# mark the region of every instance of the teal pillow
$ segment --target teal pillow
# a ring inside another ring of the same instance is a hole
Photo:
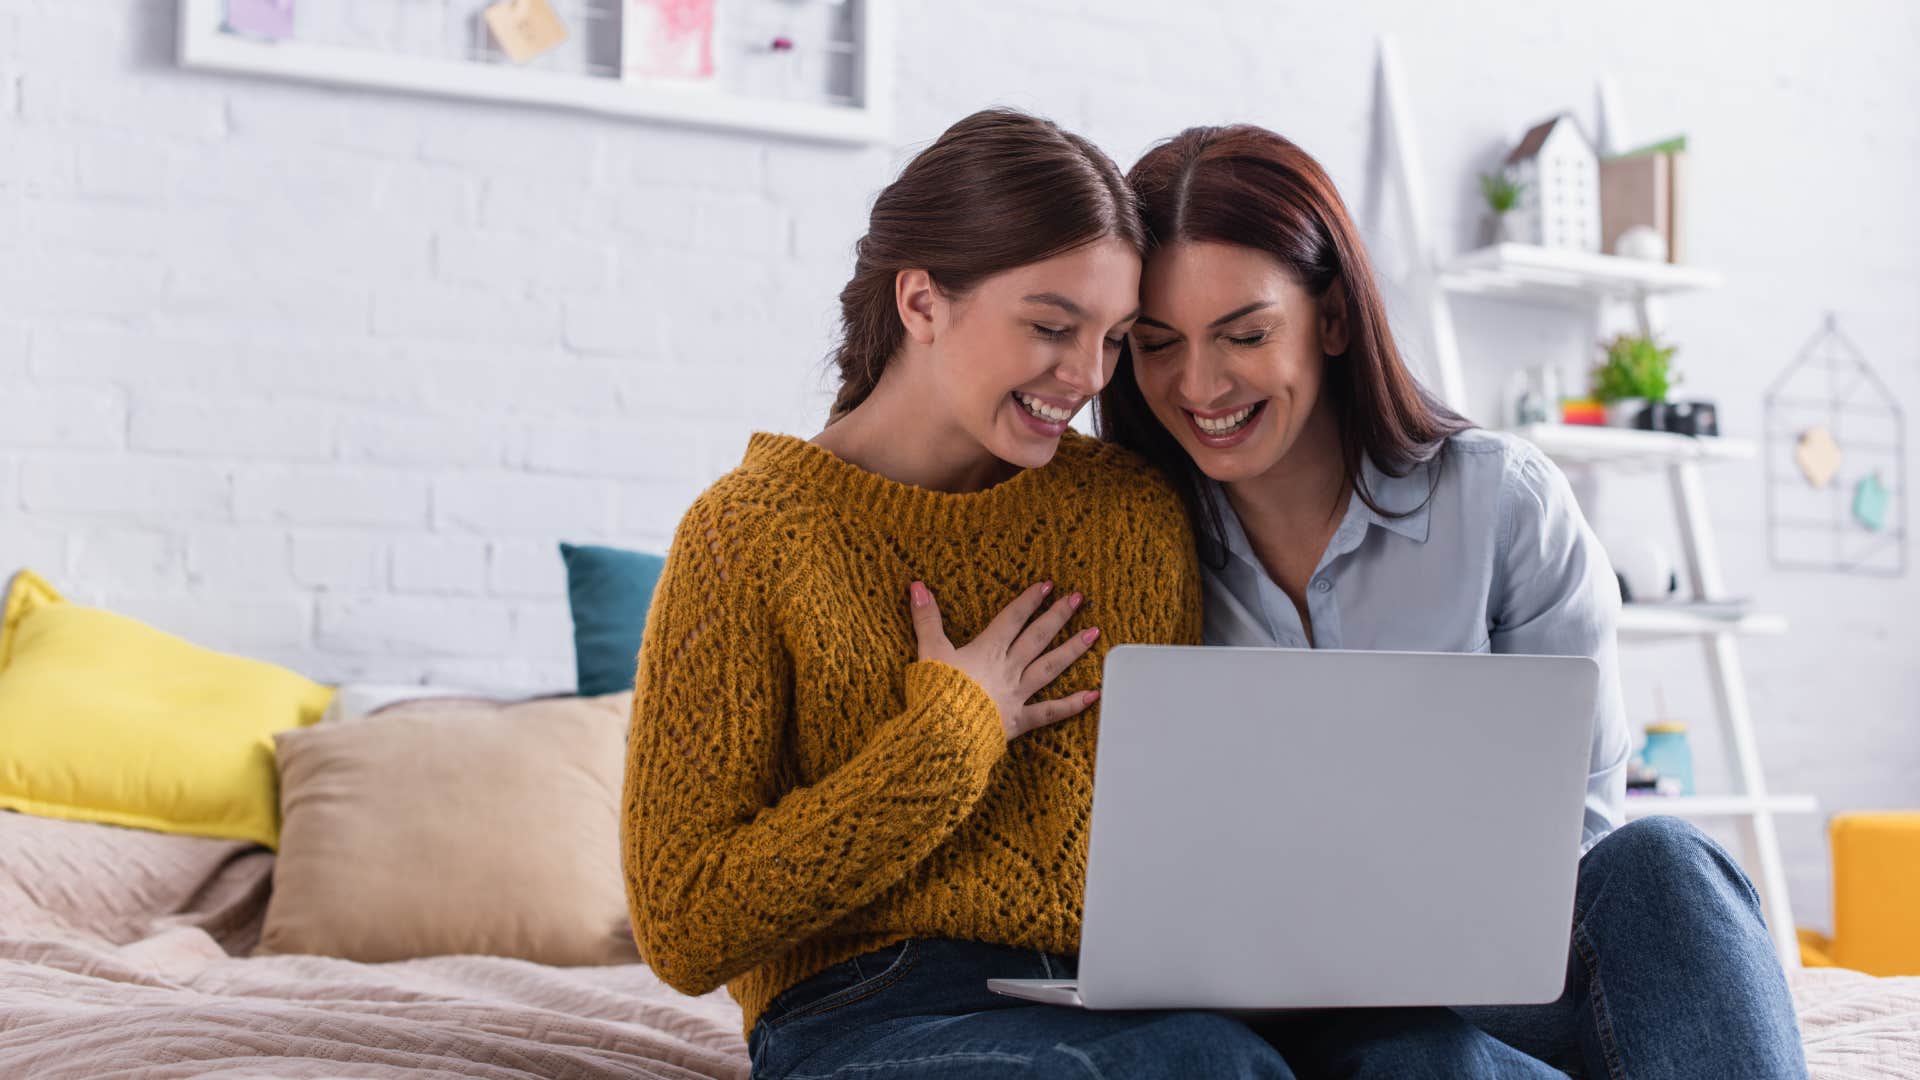
[[[563,544],[559,545],[567,571],[576,658],[577,693],[584,697],[633,689],[642,634],[651,599],[665,561],[663,556],[602,546]]]

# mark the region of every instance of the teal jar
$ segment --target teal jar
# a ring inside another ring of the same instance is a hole
[[[1663,778],[1671,778],[1679,783],[1682,795],[1694,795],[1692,756],[1684,723],[1662,722],[1645,725],[1646,740],[1640,756],[1643,763],[1656,771]]]

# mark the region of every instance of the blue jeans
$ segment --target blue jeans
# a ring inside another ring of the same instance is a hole
[[[1727,853],[1697,829],[1674,817],[1652,817],[1629,823],[1600,840],[1580,861],[1566,986],[1560,998],[1546,1005],[1434,1009],[1334,1010],[1277,1018],[1261,1027],[1303,1076],[1373,1077],[1560,1077],[1562,1073],[1611,1080],[1669,1077],[1756,1080],[1808,1076],[1793,1004],[1751,883]]]
[[[983,985],[988,977],[1061,978],[1076,974],[1074,957],[941,939],[911,939],[831,968],[776,996],[755,1026],[749,1042],[756,1076],[792,1080],[825,1077],[1293,1077],[1521,1077],[1575,1075],[1621,1080],[1660,1077],[1806,1077],[1794,1008],[1750,883],[1724,850],[1677,818],[1647,818],[1615,831],[1589,851],[1580,864],[1566,988],[1558,1001],[1537,1006],[1315,1010],[1277,1014],[1250,1022],[1203,1011],[1098,1012],[1031,1004],[991,994]]]
[[[1267,1078],[1290,1080],[1294,1075],[1276,1050],[1240,1020],[1204,1011],[1099,1012],[1026,1002],[990,993],[984,984],[989,977],[1060,978],[1076,975],[1075,957],[947,939],[911,939],[833,967],[779,994],[757,1021],[749,1039],[754,1077],[769,1080],[823,1080],[827,1077],[885,1080],[922,1077],[1013,1078]]]
[[[1675,817],[1651,817],[1627,823],[1598,842],[1581,860],[1566,989],[1557,1001],[1543,1006],[1460,1009],[1454,1011],[1501,1041],[1575,1074],[1598,1078],[1686,1077],[1761,1080],[1808,1076],[1794,1004],[1752,885],[1731,856],[1698,829]]]

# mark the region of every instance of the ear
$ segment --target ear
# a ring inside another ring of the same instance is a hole
[[[932,343],[934,335],[936,305],[941,298],[937,287],[932,281],[929,273],[922,269],[906,269],[897,272],[895,280],[896,308],[909,338],[924,345]]]
[[[1347,351],[1350,337],[1347,315],[1347,302],[1346,289],[1343,278],[1337,276],[1318,302],[1317,321],[1323,354],[1330,357],[1342,355]]]

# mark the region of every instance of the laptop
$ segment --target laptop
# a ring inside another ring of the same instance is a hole
[[[1077,979],[989,979],[994,992],[1041,1002],[1098,1009],[1205,1008],[1236,1010],[1370,1006],[1528,1004],[1554,1001],[1564,990],[1599,667],[1585,657],[1121,645],[1106,655]]]

